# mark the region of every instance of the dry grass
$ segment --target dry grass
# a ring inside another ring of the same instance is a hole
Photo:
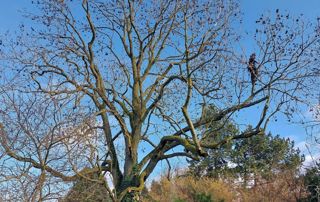
[[[280,202],[284,201],[289,202],[297,201],[298,199],[305,198],[308,194],[301,179],[296,177],[295,173],[284,172],[274,176],[269,180],[260,180],[251,188],[245,188],[241,185],[231,182],[225,182],[220,180],[216,180],[208,178],[195,178],[190,176],[186,177],[175,177],[169,181],[168,179],[163,177],[158,181],[152,183],[151,189],[148,194],[144,196],[143,202],[201,202],[263,202]]]
[[[178,177],[170,180],[163,178],[158,182],[154,182],[149,193],[149,198],[145,198],[144,202],[145,201],[171,202],[195,202],[204,201],[202,202],[211,201],[232,201],[235,197],[234,193],[229,185],[221,181],[217,181],[212,179],[206,178],[201,178],[200,180],[190,177]]]

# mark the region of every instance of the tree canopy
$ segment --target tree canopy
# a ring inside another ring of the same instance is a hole
[[[299,171],[304,160],[304,156],[300,153],[299,149],[295,148],[294,142],[289,139],[282,138],[278,135],[275,136],[270,133],[269,134],[265,134],[235,141],[225,145],[218,149],[208,151],[209,156],[201,158],[200,162],[192,159],[189,163],[190,174],[200,177],[202,176],[211,177],[218,179],[226,179],[231,178],[235,179],[239,178],[244,180],[244,186],[248,186],[248,180],[252,181],[256,181],[260,178],[267,179],[272,178],[273,175],[278,173],[291,170],[291,171],[295,172]],[[225,126],[225,127],[234,128],[234,125]],[[236,129],[234,132],[239,133]],[[251,130],[250,128],[246,130]]]
[[[255,54],[241,52],[242,35],[236,28],[241,22],[238,2],[231,0],[206,1],[178,0],[122,1],[84,0],[80,3],[72,0],[58,1],[45,0],[33,2],[38,11],[26,14],[31,23],[21,25],[18,35],[7,36],[8,40],[2,41],[1,62],[0,112],[1,176],[5,183],[0,183],[0,190],[7,193],[3,200],[21,199],[35,201],[47,200],[65,195],[70,187],[81,178],[105,184],[105,173],[111,173],[115,192],[106,187],[113,201],[133,200],[143,188],[145,182],[161,160],[170,163],[169,159],[180,156],[195,159],[207,156],[207,149],[215,149],[231,141],[265,133],[268,123],[276,113],[283,113],[290,118],[298,109],[296,104],[306,102],[316,82],[314,69],[319,45],[319,31],[316,26],[298,17],[281,14],[278,9],[270,15],[263,15],[256,22],[256,32],[252,37],[256,50]],[[248,109],[255,109],[256,121],[250,129],[239,133],[226,132],[220,140],[207,142],[208,138],[215,135],[215,131],[202,133],[206,125],[216,122],[225,122],[243,114]],[[204,116],[206,108],[211,105],[216,107],[215,113]]]

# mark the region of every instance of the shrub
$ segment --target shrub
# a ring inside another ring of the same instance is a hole
[[[150,197],[153,201],[164,202],[211,202],[232,201],[235,197],[232,193],[232,189],[225,183],[221,181],[215,180],[208,178],[204,178],[196,179],[189,176],[187,177],[176,177],[173,179],[169,180],[165,178],[161,178],[158,182],[154,182],[152,183],[150,192],[148,194],[149,200],[144,201],[150,201]]]

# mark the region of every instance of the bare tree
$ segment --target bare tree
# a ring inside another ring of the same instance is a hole
[[[303,102],[312,84],[310,79],[313,75],[313,51],[319,41],[318,35],[309,23],[276,12],[274,16],[262,16],[257,22],[257,29],[254,38],[257,45],[254,61],[249,64],[248,54],[240,54],[241,37],[235,28],[239,17],[238,4],[233,1],[178,1],[174,0],[164,1],[153,0],[149,1],[95,1],[83,0],[82,4],[71,1],[44,1],[36,3],[41,14],[28,14],[33,23],[21,26],[21,36],[7,42],[8,46],[2,54],[6,59],[4,66],[9,67],[10,77],[17,75],[9,87],[1,90],[2,107],[0,116],[1,128],[1,175],[6,182],[5,186],[16,180],[20,182],[30,200],[39,201],[63,195],[70,186],[69,182],[85,179],[105,185],[113,201],[135,200],[147,179],[160,161],[180,156],[196,159],[207,154],[202,148],[217,148],[231,140],[263,134],[271,118],[280,111],[289,116],[295,111],[295,104]],[[211,122],[233,119],[238,116],[245,116],[248,108],[255,109],[256,122],[252,130],[229,136],[221,141],[208,143],[204,140],[213,133],[203,135],[202,130]],[[109,188],[104,176],[108,172],[112,174],[114,191]],[[209,116],[206,110],[208,105],[215,106],[218,112]],[[250,80],[254,76],[247,68],[253,64],[255,69],[254,82]]]

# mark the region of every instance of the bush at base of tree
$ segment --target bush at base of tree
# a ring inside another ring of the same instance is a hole
[[[240,193],[242,199],[241,201],[249,202],[264,201],[268,202],[270,201],[274,202],[293,201],[299,201],[304,198],[309,194],[306,188],[303,183],[303,177],[297,176],[296,172],[292,172],[291,170],[287,170],[273,175],[270,179],[260,182],[253,187],[249,188],[240,187],[237,191]]]
[[[233,192],[232,188],[228,184],[221,181],[215,180],[208,178],[203,178],[197,179],[189,176],[187,177],[176,177],[170,180],[170,181],[166,178],[162,178],[158,181],[153,181],[149,192],[147,196],[145,196],[143,201],[147,202],[151,201],[166,202],[207,202],[211,201],[215,202],[230,201],[234,200],[236,197]]]
[[[60,202],[110,202],[112,201],[109,195],[108,196],[108,191],[105,185],[101,183],[103,181],[99,181],[97,174],[93,174],[90,176],[86,176],[86,178],[82,178],[75,182],[74,184],[70,190],[67,194]]]
[[[167,178],[162,178],[158,181],[153,181],[149,192],[143,196],[143,201],[146,202],[218,202],[226,202],[237,201],[242,202],[271,201],[275,202],[292,201],[301,201],[308,196],[308,193],[301,177],[296,176],[296,174],[290,171],[286,171],[275,175],[274,175],[273,179],[256,185],[256,186],[249,188],[244,187],[235,182],[229,181],[225,181],[204,177],[199,178],[192,176],[183,177],[179,176],[175,177],[169,181]]]

